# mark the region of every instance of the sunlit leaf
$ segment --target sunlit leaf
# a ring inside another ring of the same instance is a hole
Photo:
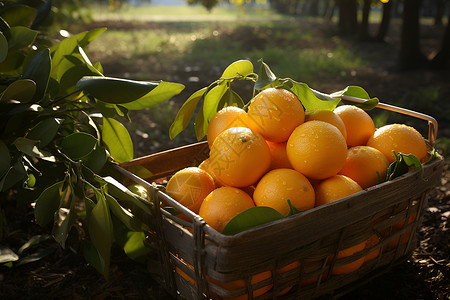
[[[60,204],[62,204],[56,212],[55,217],[55,222],[52,230],[52,234],[56,241],[65,249],[65,243],[69,234],[69,232],[75,222],[76,213],[75,210],[75,203],[72,188],[70,184],[68,184],[62,193],[62,198],[64,201]]]
[[[351,101],[341,100],[345,104],[349,104],[357,106],[365,110],[370,110],[374,108],[379,102],[378,98],[371,98],[367,92],[362,88],[358,86],[349,86],[344,89],[344,90],[331,94],[330,96],[337,98],[339,98],[343,96],[348,96],[362,99],[366,99],[367,101],[363,103],[358,103]]]
[[[36,157],[40,158],[53,162],[55,161],[55,158],[50,152],[42,150],[39,147],[39,141],[20,137],[15,140],[13,144],[15,145],[17,149],[27,155]]]
[[[260,69],[258,73],[258,77],[254,87],[255,90],[259,90],[277,83],[277,78],[266,63],[262,62],[261,61],[261,65]]]
[[[179,94],[184,88],[184,85],[176,83],[167,82],[161,81],[157,87],[152,90],[147,94],[137,100],[128,103],[124,103],[123,106],[130,110],[139,110],[145,108],[154,106],[162,102],[170,99],[174,96]]]
[[[229,65],[224,71],[221,77],[222,78],[231,78],[237,76],[246,76],[252,73],[253,73],[253,65],[250,61],[246,60],[238,60]]]
[[[107,146],[111,156],[118,162],[125,162],[134,159],[134,153],[133,144],[130,136],[125,126],[118,121],[114,119],[110,118],[103,118],[102,140]]]
[[[42,242],[49,240],[51,236],[47,234],[43,234],[41,235],[35,235],[33,236],[25,243],[19,248],[18,253],[20,255],[24,254],[27,251],[32,247],[41,243]]]
[[[202,98],[208,89],[209,88],[205,87],[195,92],[187,99],[179,110],[173,122],[170,127],[169,131],[169,135],[170,139],[174,138],[187,127],[191,118],[192,114],[193,114],[198,103]]]
[[[255,227],[264,224],[277,220],[284,218],[279,212],[272,208],[268,207],[261,206],[257,206],[248,209],[240,213],[231,219],[227,224],[224,229],[222,233],[226,235],[233,235],[238,233]]]
[[[200,111],[197,115],[195,120],[194,125],[195,130],[197,139],[199,141],[204,137],[206,136],[207,132],[207,128],[208,124],[205,120],[202,111]]]
[[[335,99],[331,97],[324,94],[321,94],[317,92],[312,90],[307,84],[303,83],[296,82],[291,80],[292,85],[291,90],[299,99],[302,103],[306,111],[307,110],[333,110],[337,106],[341,99]]]
[[[8,41],[8,45],[9,51],[17,50],[31,46],[35,40],[37,36],[38,32],[29,28],[21,26],[10,27],[10,32],[11,36],[9,40]]]
[[[136,231],[134,232],[142,231],[146,228],[148,229],[147,227],[143,225],[143,223],[130,212],[121,206],[112,196],[107,194],[106,197],[107,202],[109,207],[111,211],[116,217],[118,219],[129,229],[127,230]]]
[[[73,160],[78,160],[92,152],[94,148],[97,143],[97,139],[93,136],[89,134],[82,132],[78,132],[71,134],[64,138],[61,144],[61,151]]]
[[[144,232],[129,232],[128,237],[128,239],[123,248],[127,256],[133,260],[137,261],[141,261],[145,260],[145,257],[150,253],[150,249],[144,245],[144,241],[146,236]]]
[[[9,248],[0,244],[0,264],[17,261],[19,258],[19,256],[13,251]]]
[[[204,99],[203,107],[202,112],[203,110],[203,116],[205,121],[209,122],[214,115],[217,111],[218,107],[218,105],[223,96],[229,88],[227,84],[219,84],[210,90],[206,95]]]
[[[155,82],[137,81],[117,78],[96,76],[86,76],[79,80],[77,84],[77,89],[81,90],[101,101],[116,104],[122,104],[134,101],[144,96],[157,87],[159,83]]]
[[[421,162],[415,155],[411,154],[395,153],[394,151],[395,161],[390,164],[387,170],[386,181],[389,181],[400,176],[409,172],[413,168],[418,169],[423,175],[423,166]]]

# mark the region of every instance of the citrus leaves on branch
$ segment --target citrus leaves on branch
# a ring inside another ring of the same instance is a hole
[[[178,112],[170,128],[169,133],[170,138],[173,139],[187,127],[194,113],[197,111],[194,123],[197,139],[200,140],[206,135],[206,130],[211,119],[217,111],[227,106],[235,106],[246,109],[252,99],[245,101],[242,98],[232,87],[233,82],[237,80],[241,80],[249,82],[253,87],[253,97],[262,90],[273,87],[288,89],[297,96],[306,110],[313,110],[317,109],[328,110],[333,110],[342,100],[342,96],[356,97],[368,100],[363,103],[356,105],[366,110],[370,110],[378,104],[378,98],[371,98],[363,88],[355,86],[350,86],[341,91],[336,92],[329,95],[310,88],[306,83],[298,82],[290,78],[280,78],[275,75],[268,65],[261,60],[261,64],[258,74],[253,73],[253,64],[247,60],[238,60],[229,65],[224,71],[221,77],[209,85],[195,92],[187,99]],[[200,105],[200,109],[196,110],[198,105]]]

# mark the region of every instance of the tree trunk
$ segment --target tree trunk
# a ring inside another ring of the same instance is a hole
[[[420,25],[419,20],[420,14],[421,0],[408,0],[404,2],[403,17],[403,21],[401,35],[401,40],[399,58],[399,65],[400,69],[408,69],[419,68],[425,66],[427,62],[427,59],[420,49]]]
[[[361,39],[366,40],[370,38],[369,29],[369,18],[372,0],[365,0],[363,1],[362,18],[359,33],[360,40]]]
[[[447,23],[446,29],[443,37],[441,47],[439,51],[433,58],[431,62],[431,67],[437,69],[441,69],[448,68],[450,64],[450,14],[449,12],[449,17]]]
[[[443,24],[443,21],[442,21],[445,11],[445,9],[446,5],[445,0],[436,0],[436,8],[434,22],[435,25],[439,26]]]
[[[354,35],[357,31],[357,0],[336,0],[339,8],[339,21],[338,25],[339,29],[339,35]]]
[[[383,8],[382,19],[379,26],[378,31],[376,38],[377,41],[384,42],[386,36],[389,28],[391,16],[392,6],[392,0],[388,2],[383,4]]]

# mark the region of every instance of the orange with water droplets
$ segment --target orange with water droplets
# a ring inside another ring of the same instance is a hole
[[[352,147],[362,145],[366,145],[367,141],[372,135],[375,131],[375,127],[374,123],[372,119],[368,113],[362,109],[353,105],[343,105],[335,108],[334,111],[341,119],[345,125],[347,135],[346,140],[349,147]]]
[[[327,122],[337,127],[344,137],[345,138],[347,138],[347,133],[344,122],[342,120],[334,111],[326,110],[313,110],[309,111],[305,111],[305,122],[313,120],[317,120]]]
[[[276,143],[274,142],[267,141],[267,143],[269,147],[271,155],[271,162],[270,169],[287,168],[292,168],[292,166],[287,156],[286,148],[287,144],[287,142]]]
[[[226,187],[221,187],[214,190],[204,199],[199,211],[199,216],[203,218],[206,223],[217,231],[222,232],[228,222],[236,215],[245,210],[255,206],[251,197],[243,191],[234,187],[224,186]]]
[[[208,124],[207,133],[207,139],[210,149],[215,139],[220,133],[229,128],[236,127],[248,127],[249,122],[247,113],[242,109],[238,107],[232,106],[228,106],[218,111],[212,118]]]
[[[391,124],[380,127],[376,130],[367,142],[367,145],[375,148],[384,154],[390,163],[396,161],[393,152],[407,154],[413,154],[423,163],[427,158],[427,146],[425,141],[421,134],[413,127],[403,124]]]
[[[259,134],[247,128],[241,127],[234,127],[224,131],[215,139],[210,152],[211,168],[219,182],[229,186],[240,187],[244,187],[249,186],[257,182],[270,167],[271,157],[269,148],[263,137]]]
[[[295,94],[285,89],[279,88],[269,88],[262,91],[254,97],[251,101],[247,111],[250,121],[251,128],[259,133],[267,140],[274,142],[283,142],[287,140],[292,132],[296,127],[304,122],[304,109],[301,103]]]
[[[342,198],[349,196],[363,190],[355,181],[348,177],[343,175],[336,175],[319,182],[315,188],[315,207],[320,206]]]
[[[330,177],[337,174],[344,164],[347,156],[347,147],[345,139],[341,132],[335,126],[323,121],[312,120],[304,123],[297,127],[292,133],[288,140],[286,150],[288,158],[294,169],[311,179],[322,179]]]
[[[388,161],[384,154],[372,147],[368,146],[356,146],[349,149],[346,161],[339,174],[347,176],[355,181],[364,189],[365,189],[385,180],[388,166]]]
[[[314,190],[308,179],[304,175],[297,171],[292,169],[276,169],[270,171],[263,176],[256,186],[253,196],[253,200],[257,206],[264,206],[271,207],[278,211],[281,214],[285,216],[289,213],[290,209],[287,200],[290,200],[291,204],[300,211],[304,211],[313,208],[315,203],[315,197]]]
[[[166,188],[166,192],[172,196],[175,200],[197,214],[204,198],[215,189],[214,179],[205,171],[197,167],[189,167],[178,171],[169,179]]]

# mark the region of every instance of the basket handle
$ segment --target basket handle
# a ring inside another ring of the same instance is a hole
[[[376,107],[391,111],[402,114],[410,116],[427,121],[428,121],[428,128],[429,126],[428,135],[428,140],[432,147],[434,145],[436,140],[438,129],[438,123],[436,119],[428,115],[407,109],[388,104],[382,103],[377,103]],[[342,95],[344,96],[339,97],[343,100],[358,103],[364,103],[369,100],[360,98]]]

